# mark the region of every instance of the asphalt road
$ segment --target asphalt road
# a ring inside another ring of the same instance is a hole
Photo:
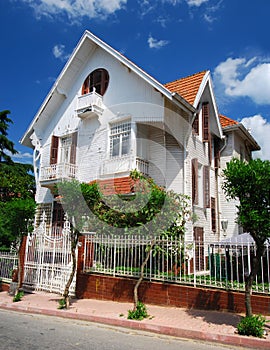
[[[25,350],[47,349],[60,350],[78,349],[83,350],[142,350],[177,350],[181,349],[188,350],[218,350],[241,349],[213,344],[212,344],[179,339],[155,334],[101,325],[89,322],[39,315],[27,314],[5,310],[0,310],[0,349],[7,350],[12,350],[16,349]]]

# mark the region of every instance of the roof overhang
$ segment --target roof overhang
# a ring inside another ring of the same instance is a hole
[[[253,137],[243,125],[244,124],[239,123],[237,124],[231,125],[223,128],[223,132],[226,134],[228,132],[234,132],[239,133],[241,137],[243,137],[248,141],[252,151],[259,151],[261,148]]]
[[[99,47],[112,56],[132,71],[158,91],[165,97],[167,98],[177,105],[187,110],[192,113],[194,113],[194,108],[186,101],[178,95],[172,93],[160,83],[117,51],[90,32],[89,31],[85,31],[70,57],[41,106],[27,130],[20,141],[24,146],[33,147],[31,143],[30,137],[34,131],[34,127],[39,118],[46,116],[50,116],[62,102],[67,95],[67,93],[75,77],[80,71],[84,63],[91,53],[93,53],[97,47]]]

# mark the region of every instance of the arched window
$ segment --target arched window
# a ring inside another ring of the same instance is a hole
[[[99,68],[90,73],[85,80],[82,86],[82,95],[92,92],[93,92],[95,88],[95,91],[102,96],[104,95],[107,89],[109,82],[109,76],[108,71],[102,68]]]

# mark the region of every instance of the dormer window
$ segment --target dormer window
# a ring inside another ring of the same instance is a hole
[[[109,76],[108,71],[102,68],[98,68],[89,74],[85,80],[82,86],[82,95],[84,95],[94,91],[100,95],[103,96],[105,93],[107,89],[109,82]]]

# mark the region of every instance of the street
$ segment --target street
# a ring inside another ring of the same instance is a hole
[[[119,328],[81,321],[41,315],[27,314],[4,310],[0,310],[0,349],[11,350],[17,349],[24,350],[49,349],[60,350],[78,349],[83,350],[105,350],[109,349],[124,350],[138,350],[142,349],[169,350],[183,349],[188,350],[204,350],[241,349],[236,347],[231,347],[214,344],[204,343],[196,341],[179,339],[171,337],[121,328]]]

